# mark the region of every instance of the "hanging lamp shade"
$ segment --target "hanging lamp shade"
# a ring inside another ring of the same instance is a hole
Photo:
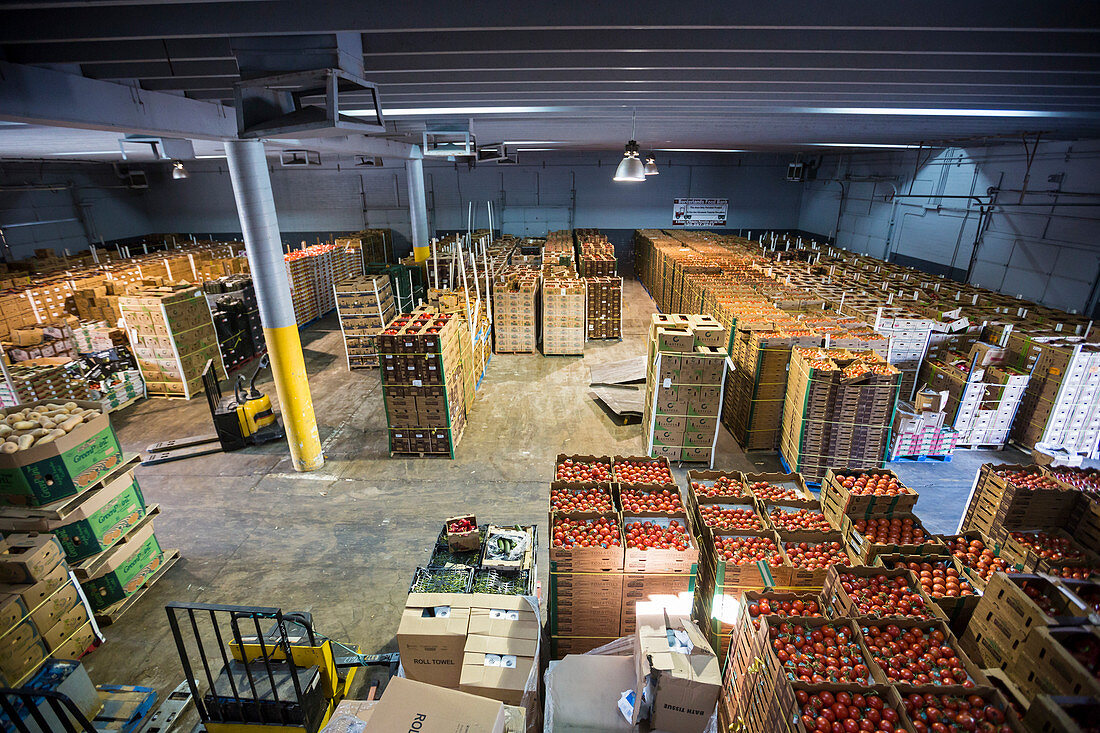
[[[182,162],[177,161],[173,163],[173,165],[171,174],[173,179],[179,180],[180,179],[185,179],[189,178],[189,172],[185,168]]]
[[[646,176],[659,175],[659,171],[654,156],[651,154],[647,156],[644,167],[644,175]]]
[[[632,140],[626,144],[623,159],[619,164],[616,170],[613,180],[619,182],[639,182],[645,180],[645,169],[639,157],[638,145],[636,141]]]

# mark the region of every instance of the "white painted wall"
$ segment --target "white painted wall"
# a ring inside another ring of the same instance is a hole
[[[1021,142],[991,146],[924,150],[918,165],[916,150],[825,157],[816,181],[805,184],[798,228],[835,238],[841,247],[963,278],[970,265],[978,222],[977,205],[964,199],[938,198],[947,195],[985,195],[990,187],[1022,189],[1028,161]],[[1020,193],[1000,193],[996,201],[1000,205],[990,217],[969,277],[972,283],[1068,310],[1094,311],[1097,299],[1095,288],[1100,272],[1100,197],[1050,196],[1044,192],[1055,190],[1084,193],[1100,193],[1100,141],[1040,143],[1032,163],[1022,207]],[[895,186],[899,193],[918,195],[889,203],[885,199]],[[847,189],[842,212],[840,208],[841,183],[822,179],[840,179]],[[1051,207],[1054,201],[1063,204],[1091,204]]]

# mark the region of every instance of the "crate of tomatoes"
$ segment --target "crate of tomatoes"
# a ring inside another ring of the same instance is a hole
[[[890,569],[882,567],[830,567],[825,580],[822,598],[835,615],[863,619],[895,618],[938,619],[946,621],[948,616],[924,593],[907,568]]]
[[[964,690],[990,686],[990,682],[982,671],[962,650],[942,619],[891,618],[887,619],[863,619],[858,622],[860,633],[859,641],[865,656],[870,659],[879,676],[892,684],[905,685],[927,685],[949,690]]]
[[[825,515],[819,504],[816,500],[811,503],[800,503],[768,501],[760,502],[761,510],[775,530],[782,532],[796,531],[829,533],[838,530],[839,526],[832,523]]]
[[[825,533],[813,531],[777,531],[785,561],[789,565],[788,576],[784,585],[789,588],[819,590],[823,588],[828,569],[834,566],[849,567],[851,561],[840,531]]]
[[[699,560],[699,554],[687,513],[673,515],[653,512],[627,513],[622,514],[622,529],[625,545],[623,570],[628,573],[690,573]]]
[[[608,456],[578,455],[571,455],[559,454],[556,461],[554,481],[566,483],[608,483],[612,481],[612,459]]]
[[[675,481],[672,476],[668,459],[664,457],[649,457],[645,456],[635,457],[613,456],[612,461],[613,481],[622,486],[662,488],[676,487]]]
[[[710,535],[711,543],[707,547],[706,565],[715,593],[736,594],[743,589],[760,589],[786,585],[789,567],[781,551],[779,539],[773,531],[764,529],[754,530],[714,530]]]
[[[624,541],[617,513],[577,512],[568,514],[551,512],[549,517],[551,526],[549,556],[552,572],[586,572],[621,571],[623,567]]]
[[[914,686],[907,685],[896,687],[903,700],[903,705],[910,722],[919,733],[930,731],[949,733],[1024,733],[1025,728],[1004,694],[997,689],[979,688],[945,692],[941,686],[927,685]]]
[[[896,512],[911,512],[918,498],[917,492],[905,486],[893,471],[882,469],[861,471],[828,469],[822,482],[821,503],[826,514],[839,523],[841,515],[856,517],[867,517],[879,515],[891,515]]]
[[[798,473],[765,472],[763,473],[747,473],[742,475],[743,481],[749,493],[760,502],[782,502],[792,505],[817,505],[817,499],[806,485],[802,475]]]
[[[965,571],[954,557],[929,555],[917,557],[891,554],[877,556],[875,563],[887,569],[907,569],[921,589],[944,613],[953,629],[964,629],[982,594],[969,579]]]
[[[856,518],[845,515],[842,521],[842,530],[853,559],[869,566],[879,554],[898,554],[916,556],[945,554],[945,547],[940,540],[926,529],[916,515],[906,512],[887,517]]]
[[[1008,572],[1018,572],[1023,566],[1009,560],[1001,554],[1001,546],[993,542],[977,530],[970,530],[959,534],[939,536],[941,540],[966,573],[968,578],[979,591],[983,591],[993,573],[997,571]]]
[[[699,500],[708,499],[715,500],[751,498],[751,494],[747,492],[741,472],[729,472],[694,470],[688,470],[687,477],[689,484],[690,494]]]

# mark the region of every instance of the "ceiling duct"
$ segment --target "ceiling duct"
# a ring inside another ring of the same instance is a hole
[[[280,151],[280,160],[283,167],[299,167],[320,166],[322,165],[319,152],[310,150],[298,149],[288,149]]]
[[[468,129],[459,129],[452,127],[441,127],[437,128],[424,130],[422,134],[422,150],[424,156],[452,158],[459,157],[477,157],[476,139]]]
[[[375,156],[369,156],[357,155],[355,158],[355,167],[383,167],[383,158]]]

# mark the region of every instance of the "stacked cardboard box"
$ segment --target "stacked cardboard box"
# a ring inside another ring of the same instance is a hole
[[[390,229],[371,229],[361,231],[350,237],[334,239],[334,243],[339,247],[353,250],[363,263],[387,263],[392,261],[391,252],[392,233]]]
[[[266,346],[253,282],[251,276],[238,274],[224,276],[204,281],[203,287],[214,324],[224,365],[228,369],[232,369],[265,352]]]
[[[77,354],[76,345],[71,325],[65,319],[54,322],[45,322],[13,330],[9,333],[10,343],[5,344],[6,352],[11,362],[20,362],[37,359],[61,357],[75,358]]]
[[[619,339],[622,334],[622,278],[613,276],[588,276],[584,278],[586,288],[587,328],[587,339]]]
[[[952,455],[958,442],[958,433],[948,426],[944,425],[946,414],[938,407],[940,395],[936,394],[937,409],[917,410],[915,404],[910,402],[898,402],[892,429],[893,439],[889,460],[893,461],[901,457],[924,457],[929,456],[944,457]]]
[[[542,265],[557,265],[572,268],[575,262],[574,253],[574,239],[572,230],[549,231],[542,250]]]
[[[385,275],[355,277],[335,284],[337,310],[344,339],[349,369],[378,367],[377,336],[394,317],[396,308],[391,290],[389,277]]]
[[[494,324],[493,331],[496,353],[534,353],[537,347],[538,333],[538,313],[539,273],[535,269],[518,266],[509,266],[494,276],[492,291]]]
[[[203,292],[197,288],[184,286],[170,286],[140,290],[119,299],[132,349],[150,395],[183,397],[189,399],[202,391],[202,374],[207,362],[213,360],[213,368],[220,379],[225,377],[215,329]]]
[[[88,399],[88,387],[78,368],[78,363],[67,357],[30,360],[18,363],[9,368],[10,379],[18,402],[24,403],[39,400],[62,401]]]
[[[124,329],[110,327],[106,321],[93,321],[91,322],[83,322],[72,329],[74,347],[77,354],[88,354],[94,352],[103,351],[120,346],[129,345]]]
[[[605,236],[594,230],[586,230],[580,229],[574,231],[579,251],[578,270],[581,276],[585,278],[607,276],[614,277],[616,273],[616,259],[614,247]]]
[[[529,730],[540,730],[540,634],[541,624],[536,600],[523,597],[491,594],[409,593],[397,632],[397,644],[402,657],[405,676],[412,680],[436,686],[460,691],[524,708]]]
[[[901,373],[874,352],[837,349],[795,348],[792,355],[783,415],[780,453],[790,469],[802,473],[809,481],[820,482],[829,468],[866,470],[882,467],[886,457]]]
[[[390,454],[440,454],[452,457],[463,432],[466,419],[465,383],[462,371],[461,352],[461,329],[456,315],[420,313],[398,315],[377,338],[383,394],[389,429]]]
[[[122,315],[118,303],[118,298],[126,293],[126,283],[109,280],[104,277],[101,282],[76,289],[72,292],[72,306],[78,316],[83,320],[100,321],[115,324]],[[93,282],[100,279],[94,277]]]
[[[542,307],[542,350],[545,355],[583,355],[586,334],[585,319],[585,282],[572,274],[567,277],[544,277],[542,283],[541,303]]]
[[[51,655],[61,659],[78,659],[96,642],[97,631],[86,606],[88,601],[71,572],[60,542],[51,534],[9,532],[6,540],[0,540],[0,683],[13,689],[24,685]]]
[[[688,316],[654,314],[651,321],[647,363],[646,397],[643,413],[646,417],[647,451],[654,456],[662,456],[670,460],[712,463],[726,369],[726,353],[724,347],[706,344],[711,334],[722,334],[703,326],[695,329]]]
[[[979,471],[960,525],[960,531],[977,530],[1001,544],[1005,543],[1010,531],[1035,528],[1056,528],[1066,526],[1085,497],[1053,477],[1043,467],[1035,465],[983,464]]]
[[[146,397],[145,384],[140,371],[136,369],[121,369],[110,373],[100,378],[89,387],[88,398],[102,403],[107,412],[111,412],[125,405],[136,399]]]

